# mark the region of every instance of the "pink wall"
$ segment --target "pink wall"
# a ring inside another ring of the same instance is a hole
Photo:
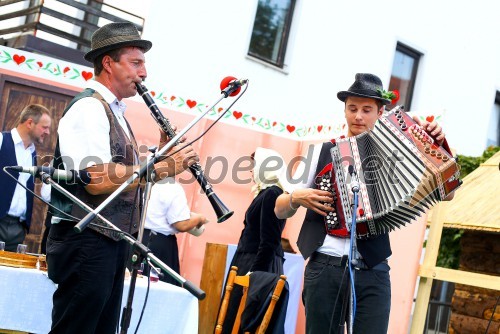
[[[205,195],[200,193],[198,183],[183,184],[193,211],[206,214],[211,222],[202,236],[196,237],[186,233],[178,236],[181,261],[181,274],[195,284],[199,284],[206,242],[233,244],[237,243],[243,226],[243,219],[245,211],[252,199],[251,189],[252,183],[237,184],[232,180],[231,172],[238,158],[250,154],[259,146],[271,148],[281,153],[287,162],[297,155],[304,155],[310,142],[301,142],[222,123],[214,125],[210,132],[194,145],[201,158],[201,163],[205,168],[208,157],[224,157],[228,161],[229,172],[220,183],[214,185],[215,192],[234,213],[230,219],[222,223],[218,224],[214,213]],[[390,257],[392,289],[392,306],[389,333],[407,333],[409,321],[425,227],[422,220],[390,234],[394,256]],[[126,116],[132,126],[139,144],[158,145],[159,133],[157,127],[144,103],[129,100]],[[301,209],[293,218],[288,220],[283,236],[289,238],[294,248],[305,211]],[[181,129],[193,119],[192,115],[162,109],[163,114]],[[75,87],[0,69],[0,73],[3,73],[78,91]],[[192,140],[211,124],[211,120],[203,119],[187,134],[188,140]],[[304,333],[305,316],[302,304],[300,304],[296,333]],[[216,179],[221,173],[221,164],[215,164],[208,175]],[[236,174],[241,180],[250,178],[250,172],[240,172]],[[185,179],[190,177],[189,171],[179,177]]]
[[[205,195],[200,195],[198,184],[185,185],[186,192],[191,202],[193,211],[202,212],[208,215],[211,222],[202,236],[196,237],[189,234],[179,235],[181,263],[181,275],[199,285],[206,242],[229,244],[237,244],[243,225],[244,214],[252,199],[251,188],[252,184],[236,184],[229,173],[221,183],[214,185],[215,192],[234,213],[230,219],[218,225],[212,209]],[[389,261],[391,266],[392,297],[391,301],[392,307],[388,333],[399,334],[408,331],[415,286],[425,229],[424,218],[390,234],[393,254]],[[305,155],[310,142],[299,142],[222,123],[215,125],[196,147],[203,163],[208,157],[223,156],[228,160],[230,169],[240,157],[252,153],[257,146],[272,148],[282,154],[286,162],[298,155]],[[296,251],[296,242],[305,212],[302,208],[293,218],[288,220],[283,236],[289,239]],[[143,134],[150,139],[153,126],[142,117],[140,122],[131,122],[138,137],[142,139]],[[164,115],[181,128],[193,119],[190,116],[165,110]],[[305,321],[303,304],[300,303],[296,334],[304,333]],[[193,139],[212,122],[203,120],[188,135],[188,139]],[[251,177],[249,172],[241,172],[237,174],[241,179]],[[213,169],[212,177],[220,175],[220,170]]]

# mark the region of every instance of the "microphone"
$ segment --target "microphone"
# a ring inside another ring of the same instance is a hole
[[[351,187],[353,192],[358,192],[360,188],[359,183],[357,180],[356,175],[356,173],[353,165],[349,165],[348,168],[348,172],[351,176]]]
[[[249,79],[239,79],[239,80],[232,76],[227,76],[222,80],[220,84],[220,88],[222,92],[227,94],[228,90],[235,89],[234,91],[227,95],[231,96],[235,96],[238,95],[241,90],[241,87],[247,83]]]
[[[44,173],[50,175],[51,178],[58,182],[60,181],[64,181],[69,184],[75,184],[77,183],[85,186],[89,184],[91,180],[90,173],[84,170],[74,171],[76,170],[66,170],[56,169],[52,167],[40,166],[25,167],[21,166],[11,166],[6,168],[19,172],[28,173],[34,176],[40,176]]]

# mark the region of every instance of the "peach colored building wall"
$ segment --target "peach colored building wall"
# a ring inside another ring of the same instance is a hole
[[[181,275],[199,285],[206,242],[233,244],[237,243],[243,226],[244,212],[252,200],[251,183],[241,184],[234,182],[231,173],[240,157],[251,154],[257,146],[272,148],[281,153],[287,162],[298,155],[305,154],[308,146],[311,142],[293,140],[225,123],[218,123],[194,145],[200,156],[202,167],[209,158],[220,157],[227,159],[229,171],[220,183],[214,183],[214,190],[227,206],[234,211],[234,215],[225,222],[218,224],[214,213],[205,195],[200,193],[198,183],[183,184],[193,211],[202,212],[208,216],[211,222],[207,226],[205,233],[198,238],[188,234],[183,234],[178,238],[181,261]],[[421,220],[390,235],[394,254],[390,259],[392,287],[392,307],[389,332],[394,334],[405,333],[408,329],[413,297],[425,226]],[[159,138],[159,132],[145,104],[134,99],[126,101],[128,107],[126,115],[131,124],[139,144],[156,145]],[[300,209],[294,218],[288,220],[283,236],[289,239],[295,249],[301,221],[306,211]],[[77,91],[81,89],[79,85],[71,85],[6,69],[0,67],[0,73],[22,77],[27,79]],[[164,115],[181,129],[195,117],[190,115],[161,108]],[[213,120],[203,119],[187,134],[188,140],[194,139],[211,124]],[[303,307],[300,303],[296,333],[304,333],[305,316]],[[222,171],[221,164],[214,164],[208,174],[212,178],[218,178]],[[250,179],[250,172],[241,171],[235,174],[241,179]],[[190,177],[189,171],[178,176],[181,181]]]
[[[184,185],[193,211],[202,212],[211,216],[211,222],[207,227],[205,233],[198,238],[188,234],[183,234],[178,238],[181,261],[181,275],[198,284],[201,276],[201,270],[206,243],[237,244],[243,225],[244,214],[253,197],[250,191],[252,184],[236,184],[229,173],[220,184],[214,184],[215,191],[228,207],[234,211],[234,215],[225,222],[218,224],[208,201],[199,191],[197,184]],[[425,229],[424,219],[420,219],[404,228],[391,233],[391,242],[394,255],[390,258],[392,290],[392,305],[389,329],[388,333],[397,334],[408,332],[415,286]],[[287,163],[298,155],[306,155],[307,147],[314,142],[299,142],[222,123],[215,125],[209,133],[203,137],[203,141],[195,146],[200,155],[202,163],[209,157],[222,156],[228,160],[230,171],[238,159],[253,152],[257,146],[272,148],[281,153]],[[305,210],[301,209],[294,217],[288,220],[283,235],[291,241],[293,248],[297,250],[296,242]],[[173,112],[165,111],[165,115],[181,128],[193,118]],[[141,139],[143,134],[152,132],[150,122],[133,122],[135,131]],[[296,333],[304,333],[305,319],[303,306],[300,302]],[[201,122],[187,139],[195,138],[211,121]],[[236,174],[241,180],[250,178],[250,172],[240,172]],[[215,169],[209,174],[212,178],[220,175],[220,170]],[[140,129],[136,124],[141,124]]]

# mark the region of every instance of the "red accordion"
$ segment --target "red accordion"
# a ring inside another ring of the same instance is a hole
[[[401,108],[397,107],[383,114],[376,123],[373,129],[353,137],[336,140],[331,150],[332,160],[332,172],[319,175],[317,182],[320,189],[329,190],[333,193],[335,211],[330,213],[325,219],[328,234],[346,237],[351,229],[352,219],[352,193],[350,189],[351,178],[356,177],[360,187],[356,220],[357,224],[356,233],[358,238],[368,238],[389,232],[410,222],[439,201],[443,200],[461,184],[459,166],[453,157],[442,147],[436,144],[432,138],[410,117]],[[350,165],[355,171],[352,177],[348,170]]]

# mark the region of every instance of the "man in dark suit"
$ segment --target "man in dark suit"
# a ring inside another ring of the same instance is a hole
[[[6,242],[5,251],[16,251],[17,245],[24,242],[25,237],[30,228],[33,204],[34,177],[26,173],[12,172],[17,181],[1,170],[0,175],[0,227],[0,241]],[[46,136],[50,134],[51,119],[49,110],[42,105],[32,104],[24,108],[21,114],[16,128],[0,133],[0,170],[7,166],[17,166],[30,167],[37,165],[35,143],[42,144]],[[28,192],[23,186],[29,190]]]

